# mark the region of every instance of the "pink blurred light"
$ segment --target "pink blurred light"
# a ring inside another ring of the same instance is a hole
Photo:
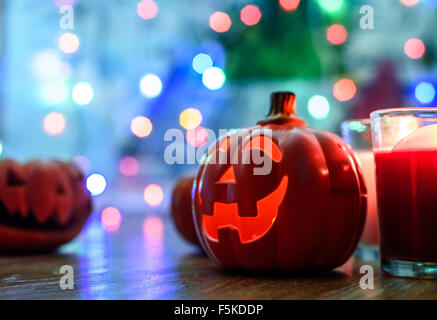
[[[121,173],[126,176],[134,176],[138,173],[139,169],[139,165],[138,161],[134,158],[129,156],[127,156],[121,159],[119,168]]]
[[[188,143],[189,144],[194,147],[199,147],[204,145],[208,140],[208,134],[207,130],[203,127],[198,125],[195,129],[191,129],[186,131],[186,139]]]
[[[58,135],[64,132],[66,126],[66,122],[65,118],[61,113],[55,112],[51,112],[44,117],[43,122],[43,127],[46,133],[50,135]]]
[[[408,7],[416,5],[419,1],[420,0],[399,0],[403,5]]]
[[[348,32],[344,26],[337,24],[333,24],[335,25],[331,25],[327,30],[327,34],[326,32],[327,39],[331,44],[336,45],[340,45],[346,42],[348,36]]]
[[[355,96],[357,89],[355,84],[352,80],[344,78],[336,82],[333,88],[333,94],[338,101],[344,102],[350,100]]]
[[[73,0],[54,0],[54,3],[57,4],[55,5],[59,7],[66,6],[73,6],[75,1]]]
[[[101,222],[102,226],[105,230],[110,232],[117,231],[119,228],[121,223],[122,217],[120,212],[117,208],[113,207],[107,207],[102,211],[101,218]]]
[[[163,223],[161,218],[156,216],[151,216],[144,219],[143,228],[144,237],[145,237],[147,241],[159,242],[162,240],[163,236]]]
[[[243,23],[249,26],[252,26],[258,24],[261,19],[262,15],[261,11],[258,6],[254,5],[247,5],[241,10],[240,17]]]
[[[414,38],[412,38],[405,42],[404,47],[404,51],[407,56],[412,59],[418,59],[422,58],[426,50],[426,48],[422,40]]]
[[[80,45],[80,41],[76,34],[68,32],[66,32],[59,37],[58,44],[60,50],[68,54],[73,53],[77,51]]]
[[[156,184],[150,184],[145,188],[144,193],[144,198],[145,202],[151,206],[156,206],[162,203],[164,196],[163,190],[162,190],[161,186],[160,186]]]
[[[154,1],[152,0],[141,0],[137,5],[137,14],[143,19],[148,20],[146,19],[151,19],[155,17],[158,11],[158,7]]]
[[[279,3],[282,8],[286,11],[293,11],[297,9],[300,3],[300,0],[279,0]]]
[[[209,19],[209,24],[210,26],[215,32],[220,33],[227,32],[230,28],[232,24],[232,21],[230,17],[227,13],[218,11],[212,14]]]

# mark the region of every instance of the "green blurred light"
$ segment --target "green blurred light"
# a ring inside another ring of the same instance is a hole
[[[349,126],[350,130],[358,132],[364,132],[366,130],[366,126],[362,123],[359,121],[351,121],[349,124]]]
[[[335,12],[341,9],[343,5],[343,0],[318,0],[318,3],[322,10],[329,12]]]
[[[3,145],[0,141],[0,156],[3,152]]]

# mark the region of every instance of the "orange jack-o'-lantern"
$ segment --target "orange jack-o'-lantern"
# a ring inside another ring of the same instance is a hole
[[[195,176],[188,176],[178,180],[173,190],[172,196],[171,209],[172,219],[179,233],[184,239],[193,244],[200,246],[195,229],[193,220],[192,207],[191,192]]]
[[[84,177],[80,171],[74,164],[57,161],[43,162],[32,162],[22,165],[12,160],[1,160],[0,165],[0,251],[28,251],[52,249],[71,240],[80,232],[91,211],[91,198],[84,185]]]
[[[366,190],[360,168],[352,150],[343,140],[331,133],[307,127],[305,122],[296,116],[295,95],[286,91],[272,94],[272,103],[269,116],[254,127],[238,130],[218,139],[214,147],[209,149],[200,166],[193,188],[194,213],[196,229],[202,245],[211,258],[225,267],[259,270],[277,269],[290,270],[331,269],[343,264],[352,254],[362,233],[366,210]]]

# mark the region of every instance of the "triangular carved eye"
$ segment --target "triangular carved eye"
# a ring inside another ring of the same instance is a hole
[[[236,183],[236,181],[233,167],[232,165],[228,167],[224,173],[217,182],[220,183],[228,183],[228,184],[232,183]]]
[[[251,138],[250,140],[245,146],[243,150],[244,151],[256,149],[263,151],[270,156],[271,159],[276,162],[280,162],[282,158],[282,154],[281,150],[277,144],[270,138],[266,136],[256,136]]]
[[[23,186],[25,183],[25,181],[23,177],[22,177],[18,174],[12,169],[9,169],[7,173],[7,185],[10,186]]]

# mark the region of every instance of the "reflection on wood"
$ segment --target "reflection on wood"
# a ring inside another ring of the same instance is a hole
[[[330,273],[311,275],[264,274],[262,275],[225,271],[217,266],[194,247],[183,241],[177,234],[169,218],[158,215],[149,216],[125,215],[118,231],[109,233],[102,228],[98,216],[93,216],[81,236],[72,243],[65,246],[57,253],[30,256],[0,256],[0,298],[7,299],[191,299],[437,299],[437,281],[393,278],[381,275],[378,262],[370,263],[352,259],[340,268]],[[59,270],[62,265],[72,265],[74,269],[75,290],[61,290],[59,285],[60,277]],[[364,263],[374,267],[375,279],[373,290],[362,290],[359,285],[361,276],[359,269]]]

